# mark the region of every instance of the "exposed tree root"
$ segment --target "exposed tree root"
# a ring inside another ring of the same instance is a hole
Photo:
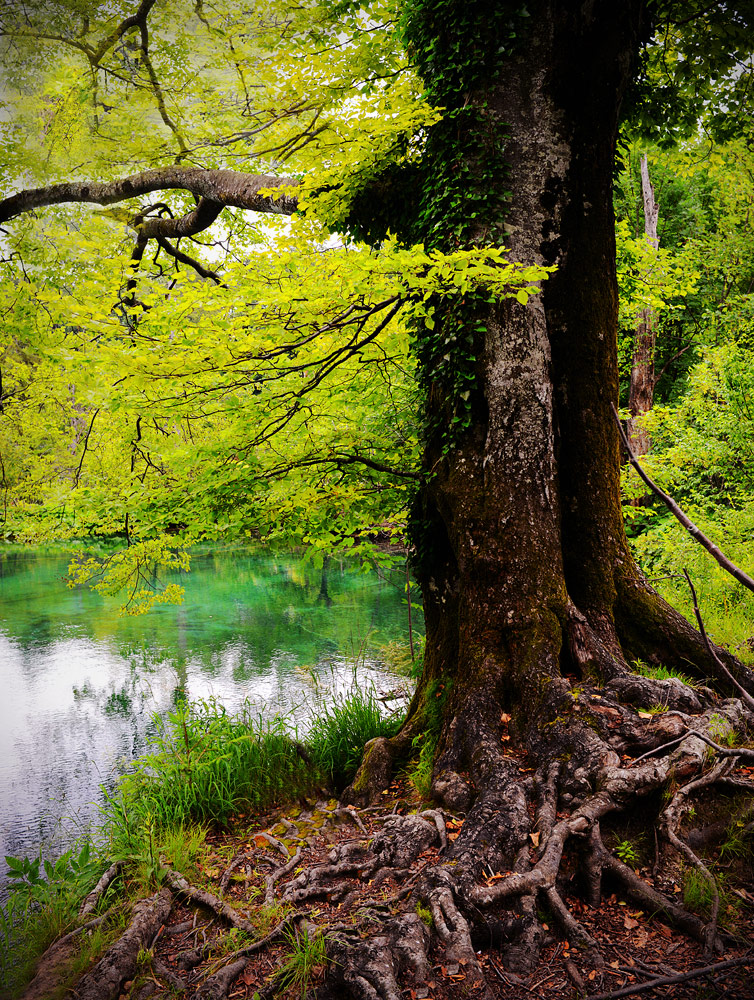
[[[754,718],[740,699],[718,700],[710,690],[693,690],[681,681],[633,677],[614,660],[612,678],[602,690],[586,683],[562,697],[558,715],[528,740],[531,762],[543,761],[536,770],[522,765],[506,746],[509,715],[493,721],[487,708],[474,707],[474,725],[456,716],[457,731],[450,747],[438,758],[434,788],[439,797],[463,804],[478,790],[457,839],[421,874],[413,894],[432,916],[432,936],[448,962],[462,963],[469,988],[485,996],[491,988],[475,954],[479,943],[494,942],[508,969],[524,974],[537,965],[546,936],[537,909],[546,908],[571,949],[594,970],[604,966],[600,945],[568,907],[563,892],[577,880],[589,905],[599,906],[606,877],[629,897],[705,944],[707,954],[723,950],[718,927],[719,898],[713,875],[678,832],[686,805],[697,792],[727,778],[734,765],[750,759],[751,750],[721,747],[719,739],[750,728]],[[674,792],[662,816],[661,829],[668,844],[710,879],[711,912],[706,922],[651,885],[605,848],[600,823],[612,815],[631,814],[642,802],[669,789]],[[379,866],[399,871],[412,865],[411,851],[438,844],[436,831],[417,825],[424,819],[433,819],[441,836],[437,810],[386,824],[367,852],[353,844],[348,851],[358,862],[346,867],[343,862],[299,876],[299,883],[324,897],[337,876],[371,877]],[[350,971],[342,977],[354,997],[395,997],[396,971],[383,955],[390,950],[387,921],[368,947],[361,945],[340,958]],[[660,705],[671,710],[654,714],[641,710]],[[472,734],[467,743],[458,731]],[[708,767],[717,752],[720,762]]]
[[[136,972],[139,952],[149,948],[155,936],[168,918],[172,905],[172,897],[170,891],[164,888],[151,897],[136,903],[131,921],[127,929],[90,972],[81,979],[75,991],[78,1000],[110,1000],[119,996],[124,982],[132,978]]]
[[[163,866],[163,871],[167,883],[174,892],[201,905],[212,909],[215,913],[232,926],[251,933],[255,932],[255,926],[232,907],[209,892],[191,885],[181,874]]]
[[[236,994],[240,975],[249,992],[271,999],[281,982],[259,956],[280,955],[285,932],[324,938],[330,960],[325,979],[320,968],[318,999],[395,1000],[442,978],[441,997],[497,997],[516,984],[537,982],[532,973],[559,947],[561,975],[588,993],[609,987],[613,976],[626,988],[631,966],[611,960],[610,941],[595,933],[594,914],[612,892],[662,921],[664,931],[701,943],[707,955],[722,952],[732,939],[721,927],[720,893],[713,871],[689,833],[686,815],[714,792],[754,794],[750,749],[727,745],[754,729],[754,715],[741,699],[720,700],[710,691],[642,677],[634,683],[615,662],[612,679],[602,688],[583,680],[576,687],[563,680],[552,684],[548,719],[525,730],[492,699],[470,697],[458,711],[435,768],[435,791],[445,807],[407,809],[406,803],[360,810],[318,803],[315,820],[306,812],[242,837],[214,883],[226,897],[189,883],[179,872],[163,868],[166,881],[184,907],[170,944],[171,964],[159,954],[151,971],[169,987],[208,1000]],[[640,810],[659,830],[654,865],[628,864],[613,851],[616,824],[627,822]],[[671,889],[681,860],[708,883],[709,909],[703,917],[687,909]],[[141,905],[150,917],[149,932],[139,930],[139,946],[147,949],[170,901],[165,890]],[[105,988],[96,969],[79,985],[79,996],[110,996],[126,974],[123,965]],[[226,924],[252,936],[231,950],[223,943]],[[394,749],[372,744],[378,776]],[[258,924],[254,908],[261,906],[277,916],[274,926]],[[186,917],[185,906],[211,910],[210,923]],[[677,971],[654,963],[645,973],[656,981]],[[232,872],[243,862],[247,878],[232,881]],[[448,801],[467,804],[464,816],[448,808]],[[742,830],[751,818],[744,805],[739,814]],[[114,949],[135,935],[134,923]]]
[[[79,917],[87,916],[94,911],[99,901],[120,872],[123,866],[122,861],[117,861],[110,866],[103,874],[91,892],[87,895],[82,904],[79,911]]]

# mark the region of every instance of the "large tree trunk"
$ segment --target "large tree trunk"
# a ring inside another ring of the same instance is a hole
[[[521,732],[558,713],[570,676],[604,680],[621,687],[632,658],[696,666],[703,675],[716,670],[698,634],[647,586],[630,555],[623,528],[619,484],[619,441],[609,405],[618,401],[617,312],[612,177],[620,98],[640,41],[642,4],[592,4],[588,15],[563,4],[542,2],[531,15],[532,29],[493,87],[474,97],[485,104],[505,146],[511,209],[505,223],[512,260],[558,265],[540,294],[523,306],[512,298],[480,308],[469,321],[484,329],[474,346],[476,376],[470,430],[450,445],[437,424],[454,410],[440,381],[430,382],[428,409],[429,438],[423,463],[429,477],[421,503],[417,574],[424,594],[427,635],[425,670],[405,732],[425,726],[440,684],[446,693],[434,791],[450,805],[466,805],[472,798],[466,779],[484,732],[498,734],[500,710],[512,713]],[[442,345],[447,331],[439,323],[436,335]]]
[[[542,891],[576,939],[580,933],[554,888],[563,842],[531,868],[528,836],[535,827],[554,838],[555,805],[581,807],[570,822],[599,840],[599,817],[665,781],[619,768],[619,754],[629,746],[656,746],[669,738],[668,723],[643,723],[626,702],[645,708],[659,700],[680,712],[701,712],[704,705],[685,684],[634,677],[628,664],[636,657],[724,678],[695,630],[647,586],[627,546],[620,507],[618,433],[609,407],[618,400],[617,313],[612,177],[620,101],[644,27],[642,2],[579,4],[542,0],[530,7],[530,31],[490,88],[466,96],[485,110],[487,127],[497,127],[509,169],[503,181],[511,193],[505,237],[514,260],[557,265],[557,271],[525,306],[512,299],[478,306],[469,313],[475,376],[468,431],[449,439],[440,426],[458,410],[443,381],[431,377],[432,351],[424,355],[428,386],[426,482],[414,519],[418,577],[424,595],[427,636],[424,672],[401,734],[393,741],[374,741],[347,796],[362,801],[384,784],[393,756],[405,751],[417,734],[435,731],[438,742],[432,793],[447,808],[470,812],[454,851],[452,869],[428,875],[422,884],[448,953],[473,963],[470,932],[453,899],[487,905],[499,897],[477,888],[482,869],[521,873],[520,889],[499,890],[516,898],[517,936],[505,952],[511,968],[529,968],[543,940],[534,902]],[[536,824],[529,819],[535,804],[506,748],[517,747],[535,770]],[[433,337],[445,352],[459,304],[444,302]],[[728,658],[743,684],[754,691],[751,674]],[[601,861],[591,870],[592,898],[598,898]],[[492,227],[481,219],[480,238]],[[472,149],[474,137],[459,136]]]

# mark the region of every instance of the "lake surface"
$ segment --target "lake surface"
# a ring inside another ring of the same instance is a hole
[[[232,711],[247,699],[264,715],[288,712],[303,726],[327,692],[344,692],[356,685],[388,690],[402,681],[388,674],[379,659],[379,646],[408,636],[403,574],[386,579],[331,560],[325,572],[307,567],[302,559],[235,548],[194,553],[191,573],[180,576],[186,591],[182,606],[160,606],[139,617],[119,616],[119,600],[65,586],[68,559],[64,552],[0,550],[0,855],[36,855],[41,844],[46,856],[53,856],[96,819],[101,784],[111,788],[133,759],[144,751],[155,711],[164,714],[180,700],[216,698]],[[0,861],[0,895],[5,867]]]

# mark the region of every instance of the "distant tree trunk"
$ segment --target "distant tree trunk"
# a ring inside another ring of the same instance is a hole
[[[630,381],[628,435],[634,452],[638,457],[650,452],[651,440],[648,432],[640,417],[652,410],[655,382],[655,351],[658,319],[656,311],[651,306],[641,310],[635,334]],[[659,206],[655,201],[653,186],[650,181],[647,158],[645,153],[641,161],[641,171],[645,226],[645,238],[656,250],[659,246],[657,231]]]

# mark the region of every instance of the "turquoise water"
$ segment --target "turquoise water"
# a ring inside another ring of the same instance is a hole
[[[41,845],[52,856],[96,818],[102,783],[109,788],[145,746],[155,712],[166,713],[181,699],[217,698],[231,711],[247,699],[264,715],[281,711],[291,714],[303,728],[321,699],[356,685],[386,691],[398,687],[403,680],[389,675],[379,659],[379,646],[408,636],[403,574],[391,579],[331,560],[325,571],[310,569],[298,558],[231,548],[194,554],[191,573],[180,578],[187,591],[182,606],[160,606],[139,617],[119,616],[119,600],[65,587],[66,554],[0,548],[0,855],[35,855]]]

